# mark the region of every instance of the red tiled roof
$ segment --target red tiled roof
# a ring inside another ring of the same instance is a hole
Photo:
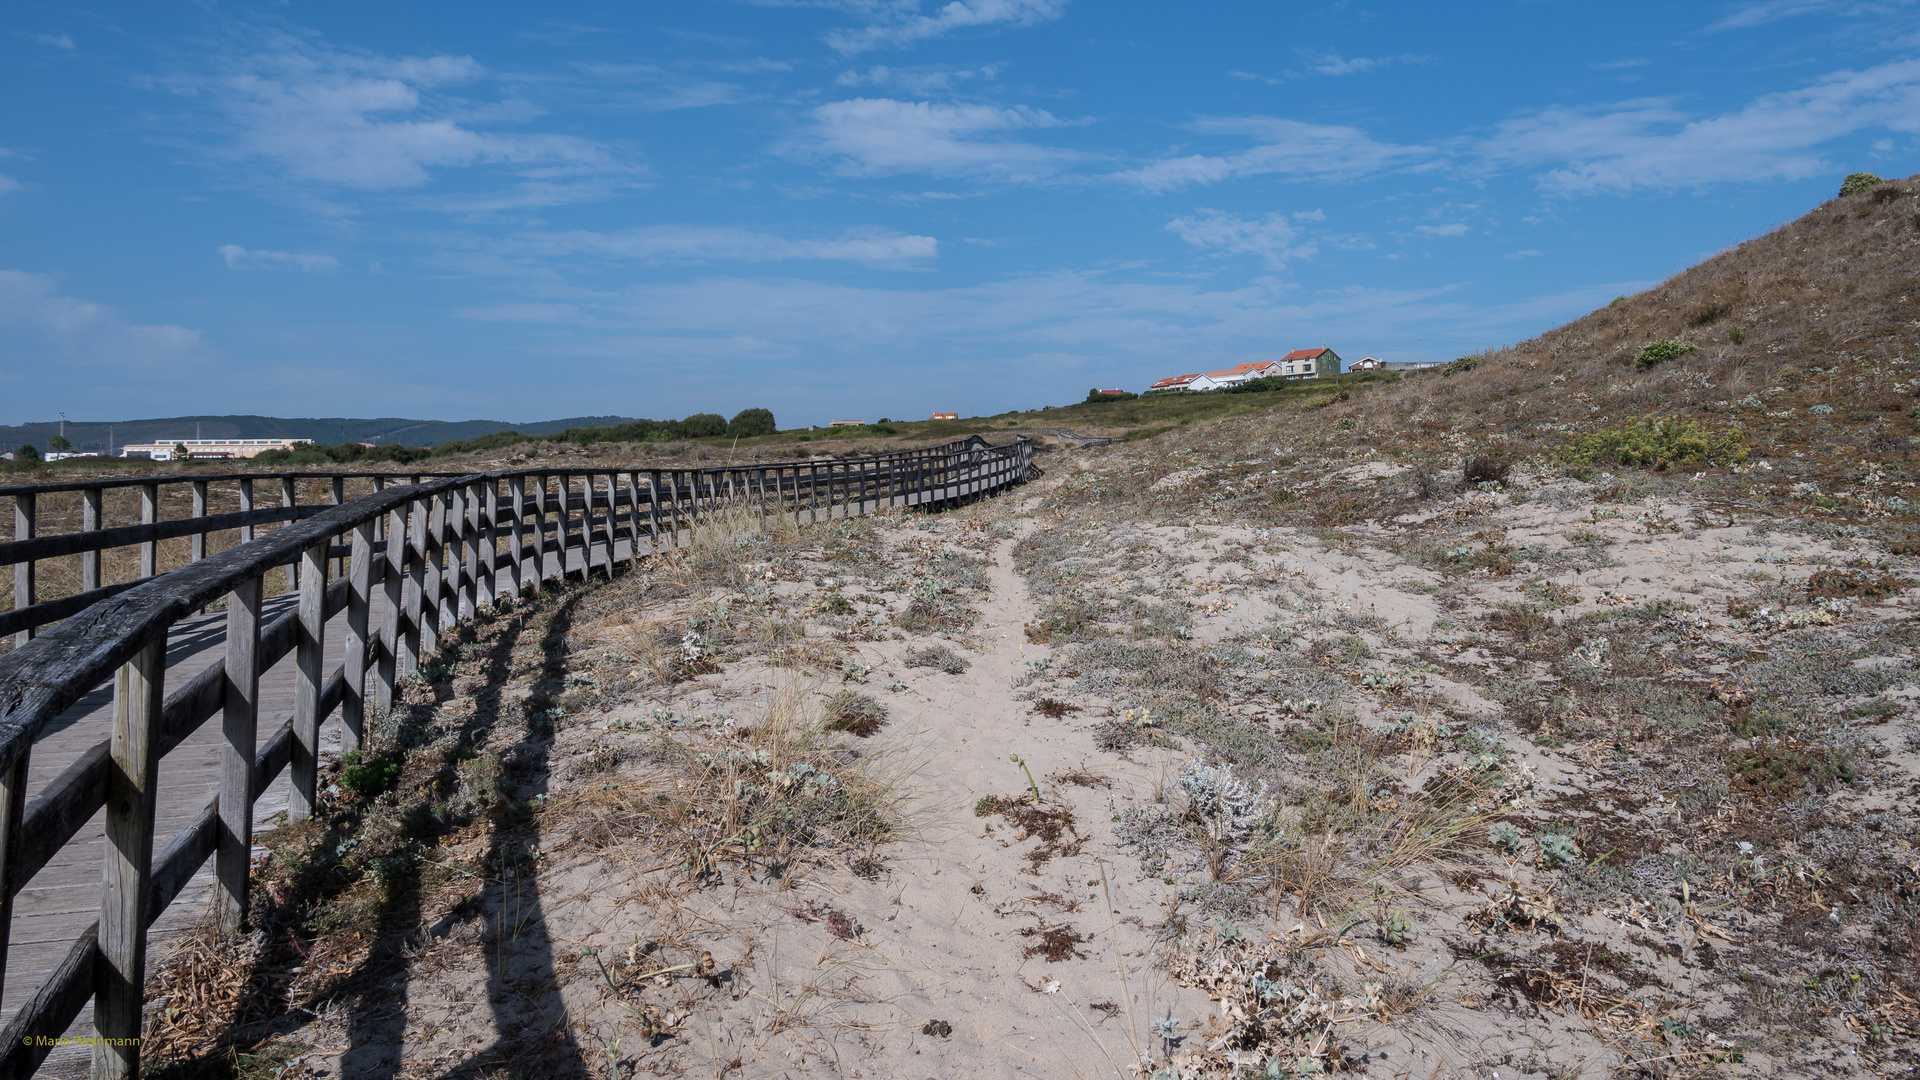
[[[1284,356],[1282,362],[1316,359],[1322,354],[1331,350],[1323,347],[1317,348],[1296,350]]]
[[[1158,388],[1184,384],[1201,377],[1199,373],[1194,373],[1164,378],[1152,384],[1152,388]]]

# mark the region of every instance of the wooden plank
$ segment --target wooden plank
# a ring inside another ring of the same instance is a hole
[[[291,765],[293,782],[289,797],[288,820],[302,820],[310,817],[316,805],[317,790],[318,738],[325,632],[326,551],[331,541],[325,540],[308,549],[300,564],[299,612],[295,643],[296,673],[293,727],[295,742]]]
[[[220,788],[227,810],[221,813],[216,865],[216,916],[223,932],[233,933],[245,930],[249,907],[252,822],[253,761],[257,737],[260,659],[260,608],[264,583],[258,578],[239,583],[228,597],[225,662],[223,666],[223,742],[220,761]]]
[[[0,773],[0,993],[4,993],[4,976],[9,949],[14,897],[19,887],[32,875],[21,873],[22,822],[31,754],[24,754],[16,762]]]
[[[315,516],[328,508],[323,506],[272,508],[124,526],[42,536],[23,542],[0,543],[0,566],[28,559],[42,559],[74,554],[95,553],[103,550],[251,525],[301,520]]]
[[[16,543],[30,540],[34,537],[36,520],[36,496],[31,494],[14,495],[14,537]],[[31,607],[35,602],[35,566],[31,558],[14,564],[14,606],[16,610]],[[26,645],[35,635],[32,626],[17,630],[15,643],[16,648]]]
[[[98,954],[98,922],[81,934],[42,983],[31,1000],[16,1015],[0,1037],[0,1080],[36,1080],[39,1076],[38,1068],[93,992]]]
[[[137,1077],[146,952],[147,906],[152,854],[159,716],[163,701],[166,641],[162,635],[146,643],[117,673],[106,803],[106,842],[99,926],[99,960],[94,1007],[94,1023],[99,1039],[94,1048],[94,1077],[109,1080]]]

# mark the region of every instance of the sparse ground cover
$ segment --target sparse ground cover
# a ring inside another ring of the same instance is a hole
[[[325,819],[276,832],[254,940],[190,945],[156,977],[154,1044],[189,1072],[228,1054],[323,1075],[1009,1076],[1768,1076],[1910,1074],[1920,1063],[1920,854],[1920,629],[1912,465],[1913,305],[1888,284],[1913,278],[1909,181],[1844,198],[1781,234],[1827,259],[1848,242],[1879,281],[1820,278],[1821,260],[1757,245],[1799,280],[1707,267],[1518,349],[1360,394],[1177,426],[1150,440],[1042,457],[1047,475],[1022,491],[939,516],[893,515],[763,535],[744,522],[614,584],[570,589],[497,614],[436,660],[374,745],[374,759],[343,765]],[[1744,333],[1641,365],[1641,352],[1733,314]],[[1797,281],[1847,313],[1832,333],[1775,302]],[[1819,378],[1787,379],[1768,357],[1792,345]]]

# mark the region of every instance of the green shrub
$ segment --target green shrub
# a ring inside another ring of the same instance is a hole
[[[1679,463],[1698,462],[1721,464],[1744,460],[1746,454],[1738,427],[1716,432],[1695,421],[1671,415],[1654,422],[1637,418],[1619,426],[1580,436],[1567,457],[1575,467],[1603,463],[1653,468],[1663,470]]]
[[[1673,339],[1665,339],[1646,346],[1638,355],[1636,362],[1637,368],[1644,370],[1664,362],[1679,358],[1697,350],[1698,346]]]
[[[1746,336],[1745,330],[1739,327],[1733,327],[1728,329],[1726,335],[1729,341],[1735,345],[1744,343]]]
[[[1123,391],[1118,394],[1104,394],[1097,388],[1090,388],[1088,395],[1083,403],[1092,404],[1135,400],[1140,396],[1132,392]]]
[[[1848,175],[1844,180],[1839,190],[1839,196],[1844,197],[1869,191],[1886,182],[1883,178],[1868,172],[1857,172]]]
[[[726,435],[735,438],[749,438],[774,434],[777,430],[774,414],[770,410],[763,408],[747,408],[738,413],[727,425]]]
[[[357,752],[350,752],[341,758],[343,767],[340,777],[340,786],[364,798],[378,795],[390,789],[398,777],[400,770],[398,763],[382,756],[365,756]]]
[[[1473,370],[1479,362],[1480,357],[1468,355],[1460,357],[1446,365],[1442,370],[1442,375],[1449,377],[1454,374]]]

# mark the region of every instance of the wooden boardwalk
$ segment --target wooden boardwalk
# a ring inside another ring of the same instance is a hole
[[[100,915],[105,810],[101,810],[16,897],[1,1009],[10,1016],[31,997],[45,973],[59,963],[79,934]],[[217,714],[160,761],[154,846],[156,854],[219,793],[222,727]],[[34,798],[79,755],[111,734],[112,685],[102,685],[65,713],[37,739],[29,773],[28,799]],[[166,686],[176,688],[225,655],[226,614],[215,613],[180,622],[169,636]],[[215,866],[210,859],[149,931],[150,949],[156,958],[165,956],[170,939],[192,928],[209,913]],[[261,746],[292,716],[297,659],[291,652],[260,676],[259,742]],[[272,827],[287,808],[291,772],[283,772],[255,804],[255,830]],[[82,1047],[62,1047],[49,1055],[39,1072],[46,1077],[86,1076],[92,1052]],[[346,612],[337,613],[327,626],[325,670],[342,661]],[[340,751],[341,726],[336,713],[321,729],[321,760],[333,760]],[[293,608],[298,597],[286,594],[263,601],[262,624]],[[84,1008],[65,1034],[71,1039],[92,1035],[91,1006]],[[569,551],[568,574],[582,574],[582,550]],[[376,626],[386,606],[378,588],[372,606]],[[548,553],[547,573],[559,575],[558,554]],[[629,545],[617,545],[616,559],[626,558]],[[604,558],[595,560],[594,572],[604,572]]]
[[[142,525],[102,527],[98,492],[84,484],[42,486],[48,491],[80,490],[90,501],[81,532],[35,536],[36,488],[3,489],[15,499],[15,541],[0,545],[0,563],[14,567],[15,605],[4,628],[22,645],[0,659],[0,785],[0,807],[17,824],[0,828],[0,876],[21,875],[0,953],[7,969],[1,1008],[14,1018],[0,1061],[8,1076],[135,1075],[145,962],[163,960],[169,944],[248,888],[244,835],[308,811],[315,779],[313,745],[323,769],[349,735],[339,713],[358,719],[364,702],[388,694],[379,677],[348,642],[370,640],[369,656],[391,656],[403,676],[418,662],[403,627],[414,617],[390,613],[382,578],[398,570],[409,611],[419,611],[424,573],[425,618],[445,631],[517,580],[594,579],[635,557],[696,542],[711,514],[741,511],[806,524],[900,507],[946,507],[1022,481],[1032,469],[1029,440],[994,448],[977,438],[878,457],[711,469],[461,475],[344,503],[335,477],[331,507],[295,506],[287,477],[282,507],[205,516],[206,484],[191,477],[144,481]],[[140,544],[143,575],[154,585],[99,585],[99,565],[81,579],[92,591],[36,604],[33,561]],[[262,602],[259,625],[277,627],[257,646],[227,643],[228,614],[195,610],[253,589],[290,560],[304,566],[300,590]],[[224,689],[217,673],[222,663],[258,673],[257,752],[244,765],[230,761],[220,704],[241,702],[240,730],[255,722],[244,679]],[[281,529],[201,562],[201,533],[283,522]],[[196,483],[194,519],[156,521],[161,483]],[[153,564],[159,539],[195,536],[194,565],[163,576]],[[398,533],[411,505],[414,531],[404,549],[382,544],[361,560],[382,525]],[[93,1062],[94,1048],[37,1043],[57,1032],[76,1040],[99,1032],[113,1048]],[[339,573],[352,540],[355,582],[319,587],[323,566]],[[292,616],[317,621],[330,608],[336,614],[309,636]],[[114,701],[115,666],[131,689],[122,703]],[[466,569],[435,571],[442,550]],[[162,912],[142,937],[142,907]],[[249,815],[216,814],[246,800]],[[521,483],[534,479],[533,499],[523,499]]]

